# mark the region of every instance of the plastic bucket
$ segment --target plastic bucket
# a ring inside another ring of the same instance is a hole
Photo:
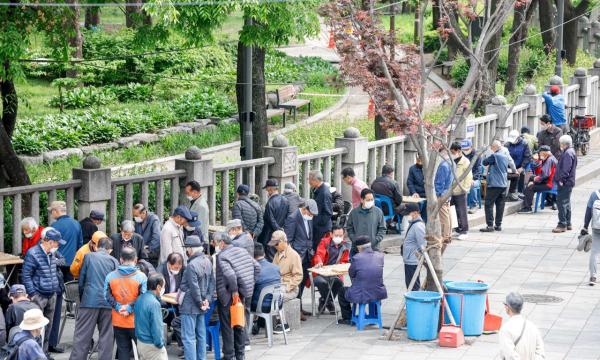
[[[486,295],[489,285],[484,283],[476,282],[451,282],[446,284],[449,292],[463,294],[464,298],[463,317],[461,326],[465,336],[480,336],[483,332],[485,311],[486,305]],[[460,297],[448,297],[447,301],[453,315],[458,323],[460,314]]]
[[[409,339],[420,341],[427,341],[436,339],[438,335],[438,327],[440,312],[441,295],[437,292],[425,291],[412,291],[405,294],[406,304],[407,330],[407,334]]]

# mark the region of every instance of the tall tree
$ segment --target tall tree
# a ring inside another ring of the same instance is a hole
[[[537,0],[532,0],[529,4],[522,6],[515,7],[514,12],[511,36],[509,40],[509,45],[508,52],[511,56],[508,57],[507,79],[505,84],[504,93],[506,95],[512,93],[515,89],[517,81],[520,53],[528,33],[529,25],[533,14],[537,8]]]
[[[544,50],[546,54],[550,54],[550,53],[555,47],[555,30],[554,25],[555,12],[553,6],[553,0],[539,0],[539,17],[540,29],[542,33],[542,38],[544,46]]]
[[[590,0],[580,0],[575,2],[571,0],[564,0],[564,15],[563,44],[563,48],[565,51],[565,56],[568,63],[574,65],[576,61],[577,51],[577,31],[578,21],[575,19],[586,13],[589,9],[592,3]]]
[[[91,29],[100,25],[100,8],[98,7],[87,7],[85,10],[85,14],[84,27],[87,29]]]

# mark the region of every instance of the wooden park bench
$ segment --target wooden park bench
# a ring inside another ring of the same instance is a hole
[[[292,111],[293,111],[294,122],[296,118],[297,109],[302,107],[308,104],[308,116],[312,115],[311,114],[311,101],[304,99],[296,99],[296,93],[295,89],[293,85],[286,85],[276,90],[277,102],[276,109],[289,109],[291,115]]]
[[[266,95],[266,112],[267,120],[269,120],[277,116],[282,116],[283,123],[283,127],[285,127],[286,119],[286,109],[280,108],[273,108],[269,102],[268,97],[268,95]]]

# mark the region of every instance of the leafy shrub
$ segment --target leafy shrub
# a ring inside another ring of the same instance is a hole
[[[193,120],[198,118],[219,117],[229,116],[236,112],[236,107],[232,101],[224,94],[216,92],[213,88],[200,88],[193,92],[181,96],[170,103],[171,108],[180,121],[184,121]]]
[[[450,75],[454,85],[457,87],[461,87],[466,79],[467,78],[470,66],[467,62],[464,57],[458,56],[454,62],[450,72]]]
[[[305,81],[309,73],[312,77],[312,85],[322,85],[326,76],[337,74],[337,70],[328,62],[320,58],[314,57],[304,57],[296,58],[290,57],[279,51],[272,50],[267,52],[265,60],[265,79],[269,82],[279,82],[284,83]]]
[[[92,106],[106,105],[116,100],[115,95],[111,92],[101,88],[89,87],[78,87],[64,92],[62,99],[65,109],[77,109],[86,108]],[[51,98],[47,104],[51,107],[60,107],[61,99],[59,95],[56,95]]]
[[[152,101],[153,97],[152,88],[148,85],[141,84],[137,83],[130,83],[126,85],[114,85],[106,87],[107,90],[116,96],[116,97],[120,102],[143,101]]]
[[[432,30],[430,31],[424,31],[423,36],[424,52],[429,53],[436,51],[440,48],[440,39],[437,30]]]

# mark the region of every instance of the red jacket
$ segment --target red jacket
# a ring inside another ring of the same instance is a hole
[[[320,263],[324,265],[328,265],[329,257],[328,248],[332,240],[331,233],[332,232],[328,232],[322,239],[319,244],[315,254],[312,260],[312,267]],[[338,264],[347,263],[349,262],[349,248],[344,248],[341,256],[339,259]],[[343,246],[346,242],[345,240],[338,246]],[[313,273],[314,276],[318,275]]]
[[[556,165],[557,161],[551,154],[550,157],[543,161],[539,159],[532,162],[532,166],[533,174],[536,178],[539,176],[539,180],[538,184],[545,184],[548,188],[552,189],[554,184],[553,182],[556,169]],[[534,180],[535,183],[535,177]]]
[[[38,226],[38,228],[31,238],[23,237],[22,248],[22,254],[25,255],[30,248],[33,247],[38,244],[39,241],[41,237],[42,232],[45,228],[41,226]]]

